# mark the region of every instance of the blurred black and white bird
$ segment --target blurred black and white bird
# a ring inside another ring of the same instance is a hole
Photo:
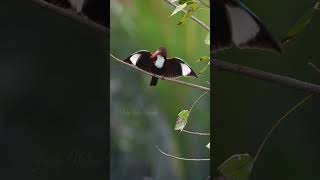
[[[80,15],[84,16],[106,27],[109,23],[108,22],[108,12],[107,14],[108,1],[104,0],[44,0],[47,2],[53,4],[62,8],[69,9]]]
[[[83,9],[88,1],[89,0],[67,0],[70,2],[71,6],[71,7],[75,9],[77,13],[81,13]]]
[[[241,49],[245,48],[249,48],[266,50],[275,52],[280,53],[282,52],[281,47],[259,18],[242,3],[238,0],[213,0],[213,23],[211,24],[213,31],[212,41],[213,43],[213,53],[217,52],[224,49],[229,48],[234,44],[236,46]]]

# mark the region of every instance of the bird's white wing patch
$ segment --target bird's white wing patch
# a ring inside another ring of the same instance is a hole
[[[249,13],[239,7],[227,6],[226,7],[230,17],[231,21],[232,38],[235,44],[238,45],[244,44],[254,38],[260,30],[259,26]]]
[[[181,63],[179,64],[181,64],[182,74],[184,76],[188,76],[186,75],[190,74],[191,70],[190,67],[185,64]]]
[[[155,66],[160,69],[161,68],[163,67],[165,60],[163,56],[159,55],[157,55],[157,59],[155,63]]]
[[[134,65],[136,65],[137,62],[141,55],[142,54],[135,54],[131,56],[130,59],[131,63]]]

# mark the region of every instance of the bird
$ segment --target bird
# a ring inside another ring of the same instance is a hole
[[[153,74],[153,75],[157,75],[168,78],[177,78],[183,76],[187,76],[196,78],[198,77],[194,70],[183,60],[177,57],[169,58],[167,58],[167,49],[164,47],[159,47],[155,52],[151,52],[147,50],[140,50],[132,54],[123,61],[127,63],[131,64],[137,67],[138,68]],[[150,86],[156,86],[158,81],[158,77],[152,76],[150,83]]]
[[[236,46],[241,49],[246,48],[258,49],[265,50],[278,53],[282,53],[282,50],[279,44],[272,35],[267,29],[258,16],[251,11],[242,3],[238,0],[213,0],[213,23],[211,24],[213,31],[213,47],[213,53],[229,48],[234,44]]]

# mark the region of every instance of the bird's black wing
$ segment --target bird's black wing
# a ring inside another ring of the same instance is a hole
[[[186,76],[197,77],[196,73],[192,70],[192,68],[181,59],[176,57],[172,58],[168,58],[165,62],[162,71],[162,75],[165,77],[174,78],[182,76]]]
[[[132,54],[124,60],[124,62],[135,65],[136,66],[141,69],[146,71],[152,73],[152,68],[154,65],[151,59],[150,58],[151,53],[148,51],[144,50],[140,50]]]

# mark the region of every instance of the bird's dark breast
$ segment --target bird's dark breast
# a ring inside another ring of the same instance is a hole
[[[153,67],[151,68],[153,68],[152,72],[157,75],[161,75],[160,76],[164,74],[164,72],[163,68],[157,68],[154,64]]]

